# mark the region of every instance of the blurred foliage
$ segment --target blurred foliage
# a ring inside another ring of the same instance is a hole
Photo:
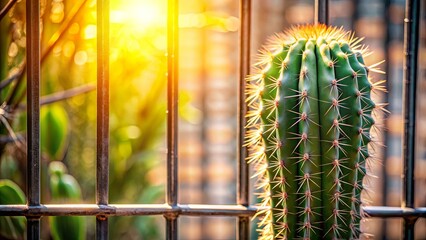
[[[40,111],[40,118],[41,126],[40,124],[41,151],[51,160],[62,160],[65,153],[67,143],[69,135],[69,120],[67,113],[64,108],[57,104],[51,104],[53,105],[43,106]]]
[[[25,229],[25,217],[9,216],[0,217],[0,237],[3,237],[7,239],[17,239],[24,235]],[[25,196],[23,192],[18,185],[10,180],[6,179],[2,179],[0,182],[0,205],[9,204],[25,204]]]
[[[42,182],[42,203],[77,203],[84,202],[93,203],[95,199],[96,113],[96,92],[76,94],[72,98],[66,97],[57,99],[53,98],[79,86],[94,86],[96,77],[96,1],[82,0],[78,1],[42,0],[42,43],[41,102],[55,102],[41,107],[41,140],[42,160],[41,164]],[[160,203],[164,194],[163,180],[158,177],[162,143],[161,138],[164,134],[165,126],[166,42],[165,25],[155,24],[143,27],[114,20],[111,24],[110,46],[110,203]],[[2,103],[0,111],[0,156],[0,178],[7,178],[18,184],[15,187],[25,189],[26,150],[25,145],[26,118],[25,107],[25,24],[24,19],[25,1],[19,1],[0,24],[0,46],[0,99]],[[159,222],[152,218],[110,218],[110,235],[112,239],[127,239],[129,234],[139,239],[159,239]],[[81,224],[83,218],[73,217],[50,218],[51,230],[43,229],[42,238],[49,238],[49,231],[54,239],[64,239],[62,226],[68,225],[68,231],[72,224],[82,230],[74,231],[75,235],[67,235],[72,239],[93,238],[94,232],[93,221],[88,221],[87,235],[81,237],[80,233],[85,231]],[[12,233],[8,238],[22,238],[22,231],[2,228],[1,232],[5,234]],[[113,1],[110,8],[120,7],[119,1]],[[23,201],[18,203],[24,203],[25,197],[21,191]],[[22,224],[17,226],[23,228]]]
[[[76,179],[67,173],[67,168],[61,161],[52,161],[49,165],[48,169],[50,177],[50,188],[52,203],[56,203],[61,204],[73,202],[74,203],[81,201],[81,189]],[[85,239],[86,231],[85,217],[75,216],[56,216],[49,218],[50,222],[50,228],[53,240],[80,240]]]

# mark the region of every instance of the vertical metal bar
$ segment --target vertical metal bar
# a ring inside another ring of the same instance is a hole
[[[33,239],[40,239],[40,218],[32,217],[27,217],[27,238],[28,240]]]
[[[324,24],[328,24],[329,18],[329,1],[327,0],[315,0],[315,24],[320,24],[320,23]]]
[[[101,239],[105,240],[108,239],[108,218],[105,216],[97,216],[96,219],[96,239]]]
[[[353,13],[351,17],[351,22],[350,29],[352,29],[352,31],[357,31],[356,26],[356,24],[360,17],[360,7],[358,3],[359,3],[359,0],[351,0],[351,4],[353,7]]]
[[[178,230],[177,217],[175,216],[167,216],[166,219],[166,239],[169,240],[177,240],[178,238]]]
[[[419,32],[420,4],[420,0],[407,0],[406,3],[404,25],[404,52],[405,56],[404,61],[404,70],[403,74],[404,84],[404,127],[403,150],[404,165],[403,180],[403,192],[402,207],[414,207],[414,195],[415,185],[414,178],[415,156],[415,131],[416,109],[416,91],[417,79]],[[417,218],[404,218],[404,239],[414,239],[414,225]]]
[[[96,189],[96,203],[99,205],[108,205],[109,169],[109,0],[97,0],[97,167],[96,172],[97,176]],[[96,225],[96,239],[108,239],[108,220],[106,216],[97,216]]]
[[[168,0],[168,12],[167,16],[168,20],[167,25],[167,64],[168,68],[167,75],[167,186],[166,199],[168,204],[172,206],[177,206],[178,182],[178,101],[178,21],[178,0]],[[166,239],[177,239],[178,235],[177,222],[177,215],[165,215],[166,219]]]
[[[391,0],[384,0],[384,15],[385,21],[386,27],[385,25],[386,30],[384,42],[385,56],[385,62],[386,80],[387,78],[386,85],[386,89],[389,91],[385,93],[384,98],[384,102],[390,103],[389,94],[392,90],[391,89],[390,77],[392,76],[390,72],[391,71],[390,52],[391,33],[390,35],[391,28],[390,9]],[[388,150],[386,147],[383,151],[382,164],[382,206],[387,206],[388,190],[388,174],[387,172]],[[382,240],[386,239],[387,227],[387,220],[382,218]],[[389,131],[384,131],[383,135],[383,139],[385,146],[388,146]],[[386,116],[383,121],[384,126],[388,127],[388,121]]]
[[[27,35],[26,40],[27,51],[26,55],[27,67],[27,196],[28,200],[27,204],[31,206],[36,206],[40,204],[40,126],[40,106],[39,102],[40,94],[40,1],[36,0],[26,1],[26,31]],[[27,228],[27,239],[40,239],[40,218],[27,218],[28,223]]]
[[[239,39],[240,43],[240,52],[239,75],[239,111],[238,146],[237,154],[238,164],[237,195],[237,204],[248,206],[249,204],[249,168],[246,161],[247,153],[247,149],[244,145],[246,120],[247,107],[245,101],[245,95],[246,77],[249,73],[250,69],[250,59],[251,11],[251,0],[240,0],[240,14],[241,22]],[[250,222],[249,217],[238,217],[237,232],[238,239],[242,240],[249,239]]]
[[[208,164],[209,164],[207,160],[210,155],[207,150],[210,143],[208,137],[209,116],[208,105],[208,92],[209,88],[206,81],[201,81],[201,85],[200,92],[202,105],[203,119],[201,127],[201,134],[200,139],[202,143],[201,160],[202,161],[201,168],[201,190],[205,193],[208,189],[209,181],[210,179],[208,173]],[[209,54],[207,53],[209,45],[208,40],[210,36],[209,30],[202,28],[202,36],[200,37],[201,47],[200,51],[202,60],[201,64],[201,79],[207,79],[208,75],[208,58]],[[209,226],[208,228],[209,222],[206,218],[200,218],[201,232],[201,236],[208,236]],[[210,203],[211,200],[209,195],[203,193],[201,197],[201,202],[206,203]],[[202,12],[206,12],[209,10],[206,6],[206,4],[204,4],[201,10]]]

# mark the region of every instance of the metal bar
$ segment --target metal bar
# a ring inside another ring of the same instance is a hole
[[[203,113],[203,119],[201,127],[200,140],[202,144],[201,157],[202,162],[200,171],[201,177],[201,182],[200,187],[203,193],[207,193],[210,179],[208,172],[209,172],[208,163],[209,165],[208,158],[210,154],[208,151],[208,147],[210,144],[208,137],[208,133],[209,119],[210,118],[208,109],[209,99],[208,92],[209,94],[209,88],[207,83],[203,81],[200,81],[201,83],[200,89],[201,101],[202,104],[201,109]],[[201,55],[201,64],[200,68],[201,70],[200,79],[207,79],[209,74],[208,73],[208,63],[209,56],[207,52],[210,46],[208,42],[207,42],[210,36],[210,32],[205,28],[201,28],[202,34],[199,40],[201,47],[200,51]],[[200,236],[208,236],[209,226],[210,222],[204,218],[199,218],[201,231]],[[201,202],[208,204],[211,198],[208,194],[201,194]],[[208,10],[205,3],[202,8],[202,12],[207,12]]]
[[[351,30],[356,32],[357,31],[356,26],[356,22],[359,20],[360,16],[360,8],[359,4],[357,4],[359,0],[351,0],[351,4],[353,7],[353,14],[352,12],[350,23],[351,21],[350,28]]]
[[[171,205],[177,205],[177,188],[178,184],[177,179],[177,165],[178,143],[178,92],[178,24],[178,0],[169,0],[168,7],[168,24],[167,29],[168,41],[167,64],[168,64],[167,81],[167,102],[168,100],[167,109],[167,171],[168,175],[167,184],[167,202]]]
[[[391,218],[398,218],[398,217],[407,219],[418,218],[420,217],[425,218],[426,216],[426,207],[420,208],[402,208],[398,207],[376,206],[371,206],[369,207],[365,207],[363,208],[363,212],[367,214],[367,217]]]
[[[166,239],[178,239],[178,231],[177,216],[173,215],[169,217],[165,215],[166,217]]]
[[[248,218],[254,215],[259,208],[255,206],[231,205],[212,205],[192,204],[187,205],[179,205],[179,208],[182,215],[195,216],[238,216]]]
[[[109,179],[109,0],[97,0],[97,167],[96,172],[97,176],[96,189],[96,204],[101,205],[108,205]],[[96,239],[108,239],[108,218],[104,215],[98,215],[96,219]]]
[[[237,154],[238,163],[237,194],[237,204],[245,206],[249,206],[249,168],[246,159],[248,153],[246,147],[244,147],[246,119],[247,107],[245,100],[246,98],[245,94],[246,78],[249,74],[250,68],[250,57],[251,13],[251,0],[240,0],[240,15],[241,21],[239,36],[240,55],[239,70],[239,105],[238,118],[239,118]],[[237,231],[237,237],[242,240],[249,239],[250,230],[250,219],[246,216],[241,216],[238,218]]]
[[[178,185],[178,105],[178,35],[179,31],[178,26],[178,0],[168,0],[167,29],[167,65],[168,69],[167,74],[167,180],[166,199],[167,203],[173,207],[177,205]],[[177,214],[165,214],[166,222],[166,239],[177,239],[178,237]]]
[[[410,208],[414,207],[415,185],[414,173],[415,161],[415,135],[416,105],[417,66],[419,38],[420,12],[420,0],[407,0],[406,4],[404,24],[404,52],[405,56],[404,61],[404,70],[403,74],[404,84],[404,127],[403,150],[404,165],[403,180],[403,192],[402,207],[406,207]],[[404,239],[414,239],[414,225],[417,219],[410,219],[404,218]]]
[[[27,217],[27,239],[40,239],[40,217]]]
[[[112,204],[108,205],[86,204],[42,204],[37,206],[19,205],[0,205],[0,216],[26,216],[30,218],[45,216],[95,216],[99,215],[112,216],[135,216],[158,215],[172,215],[201,216],[240,216],[251,217],[258,211],[266,209],[261,207],[252,205],[248,206],[236,205],[216,205],[194,204],[179,204],[175,206],[171,206],[166,204]],[[426,207],[418,208],[408,208],[379,206],[363,207],[363,211],[368,217],[391,218],[398,217],[402,218],[407,217],[426,218]]]
[[[27,178],[27,187],[28,205],[34,206],[40,204],[40,145],[39,147],[40,136],[39,132],[40,128],[40,107],[39,103],[40,97],[40,29],[39,25],[40,13],[40,5],[39,1],[27,1],[26,7],[27,7],[26,15],[27,21],[26,28],[27,36],[27,56],[26,56],[28,64],[27,71],[27,133],[27,161],[28,165]]]
[[[28,64],[27,71],[27,154],[27,205],[32,206],[38,206],[40,203],[40,144],[40,107],[39,103],[40,97],[40,0],[26,1],[26,34],[27,32],[26,43],[27,51],[26,56],[26,60]],[[40,218],[27,218],[28,223],[27,228],[27,239],[40,239]]]
[[[385,60],[386,82],[386,86],[387,92],[384,93],[384,99],[383,99],[385,103],[390,103],[389,94],[392,90],[391,89],[391,81],[390,83],[391,75],[390,47],[391,39],[391,23],[390,12],[391,0],[384,0],[384,16],[385,22],[384,22],[386,30],[384,42]],[[386,206],[388,197],[388,183],[389,179],[387,171],[389,152],[389,148],[384,148],[382,154],[382,185],[382,193],[381,197],[382,197],[381,205]],[[387,221],[383,220],[381,224],[382,239],[385,240],[388,227],[387,226]],[[383,142],[385,146],[389,146],[389,139],[390,135],[388,131],[383,131]],[[388,127],[388,117],[383,117],[383,123],[385,127]]]
[[[315,0],[315,24],[321,24],[319,23],[325,24],[327,25],[329,21],[329,1],[327,0]]]
[[[166,204],[112,204],[107,206],[92,204],[48,204],[29,207],[26,205],[0,205],[0,215],[15,216],[27,216],[31,217],[48,216],[93,216],[97,215],[114,216],[131,216],[154,215],[175,215],[179,214],[191,216],[245,216],[249,217],[254,215],[259,208],[254,206],[224,205],[211,205],[195,204],[171,206]]]
[[[96,235],[95,233],[96,239],[104,239],[104,240],[108,239],[108,219],[106,215],[97,215],[96,218]]]

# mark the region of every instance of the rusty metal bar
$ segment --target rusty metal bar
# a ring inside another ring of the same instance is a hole
[[[179,33],[178,22],[178,0],[168,0],[167,27],[167,69],[168,67],[167,74],[167,179],[166,200],[169,205],[173,207],[177,205],[178,187],[178,56],[178,37]],[[177,214],[165,214],[166,222],[166,239],[177,239],[178,237]]]
[[[415,147],[416,107],[417,85],[418,55],[420,15],[420,0],[406,0],[404,26],[404,52],[405,56],[404,61],[404,68],[403,72],[404,88],[403,90],[404,94],[404,127],[403,150],[404,167],[403,176],[403,192],[402,207],[412,208],[414,207],[415,187],[414,170],[415,166]],[[417,218],[404,218],[404,239],[414,239],[414,226]]]
[[[19,205],[8,205],[0,206],[0,215],[37,217],[42,216],[94,216],[98,215],[111,216],[133,216],[156,215],[175,215],[200,216],[241,216],[250,217],[254,215],[259,208],[255,206],[229,205],[213,205],[193,204],[172,206],[165,204],[112,204],[107,206],[94,204],[48,204],[44,205],[35,206]]]
[[[327,0],[315,0],[315,24],[319,24],[320,23],[324,24],[328,24],[329,20],[329,1]]]
[[[27,51],[26,56],[26,60],[28,64],[27,71],[27,156],[27,205],[31,207],[35,206],[39,206],[40,202],[40,125],[40,106],[39,102],[40,98],[40,16],[40,0],[26,1],[26,34],[27,32],[26,43]],[[27,218],[27,239],[40,239],[40,220],[39,216],[34,218]]]
[[[96,204],[101,205],[108,205],[109,179],[109,0],[97,0],[97,167],[96,172],[97,176],[96,183]],[[104,215],[97,215],[96,222],[96,239],[108,239],[108,218]]]
[[[226,205],[185,204],[179,204],[175,206],[171,206],[166,204],[112,204],[108,205],[86,204],[41,204],[36,206],[20,205],[0,205],[0,216],[26,216],[30,218],[34,218],[44,216],[95,216],[99,215],[110,216],[135,216],[158,215],[174,215],[197,216],[226,216],[230,217],[235,216],[252,217],[257,211],[265,209],[258,206]],[[368,217],[389,218],[402,218],[407,217],[426,218],[426,207],[416,208],[386,207],[388,206],[371,206],[367,207],[363,207],[363,211]]]
[[[237,181],[237,204],[245,206],[249,206],[249,168],[246,159],[248,153],[247,149],[244,145],[246,120],[247,106],[245,100],[246,99],[245,94],[246,78],[249,74],[250,70],[250,55],[251,21],[251,0],[240,0],[240,20],[239,43],[240,47],[239,77],[239,102],[238,121],[239,119],[237,152],[238,166],[237,172],[238,176]],[[242,240],[249,239],[250,227],[250,219],[246,216],[241,216],[238,218],[237,229],[237,237]]]

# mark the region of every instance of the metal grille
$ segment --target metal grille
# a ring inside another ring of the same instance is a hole
[[[97,63],[97,133],[96,204],[67,204],[57,205],[40,203],[40,148],[39,144],[40,112],[40,26],[38,21],[40,14],[40,0],[27,0],[26,7],[27,31],[27,110],[28,114],[27,205],[0,205],[0,216],[25,216],[27,220],[27,239],[40,239],[40,218],[44,216],[96,216],[96,239],[108,239],[108,216],[119,216],[163,215],[166,220],[166,239],[178,239],[178,219],[180,215],[195,216],[233,216],[238,218],[237,231],[237,239],[249,239],[249,231],[250,217],[256,213],[257,207],[249,205],[249,169],[245,160],[248,151],[243,146],[246,107],[244,96],[245,77],[250,71],[250,44],[251,0],[240,0],[240,25],[239,90],[238,173],[237,182],[237,205],[202,205],[198,204],[182,205],[177,202],[178,178],[177,158],[178,132],[177,98],[178,94],[178,0],[168,0],[168,44],[167,127],[167,188],[165,204],[108,204],[109,142],[109,0],[97,0]],[[389,218],[402,218],[404,222],[404,239],[414,239],[414,224],[419,217],[426,217],[426,207],[414,208],[414,154],[415,138],[417,61],[418,53],[420,0],[406,0],[404,50],[405,54],[404,65],[404,113],[405,119],[403,149],[403,159],[404,165],[402,207],[369,206],[363,209],[370,217]],[[316,22],[328,24],[328,0],[315,0],[315,14]],[[16,1],[10,0],[0,12],[2,18]]]

